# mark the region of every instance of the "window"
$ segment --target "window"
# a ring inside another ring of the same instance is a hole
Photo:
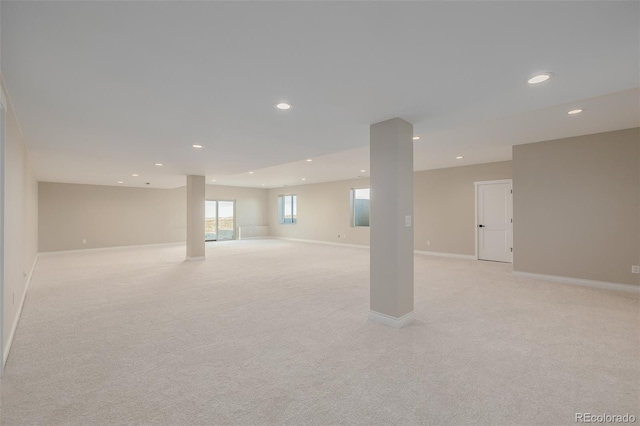
[[[235,221],[235,201],[211,200],[205,200],[205,241],[217,241],[230,239],[234,239]]]
[[[370,226],[370,188],[351,189],[351,226]]]
[[[297,223],[297,195],[282,195],[278,197],[278,218],[280,224],[293,224]]]

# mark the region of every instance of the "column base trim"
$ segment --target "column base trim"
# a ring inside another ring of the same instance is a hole
[[[205,256],[196,256],[192,257],[188,256],[186,257],[186,261],[201,261],[205,260]]]
[[[408,313],[399,318],[394,317],[374,311],[370,310],[368,316],[370,320],[390,327],[398,329],[402,328],[410,323],[414,320],[414,310]]]

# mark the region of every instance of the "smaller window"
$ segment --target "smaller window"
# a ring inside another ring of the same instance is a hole
[[[297,195],[280,195],[278,198],[278,214],[279,224],[293,224],[297,223]]]
[[[351,190],[351,225],[356,227],[359,226],[370,226],[370,188],[358,188]]]

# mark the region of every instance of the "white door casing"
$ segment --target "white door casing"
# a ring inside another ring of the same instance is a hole
[[[496,181],[476,182],[476,253],[478,259],[511,263],[513,258],[513,223],[512,180],[507,180]]]

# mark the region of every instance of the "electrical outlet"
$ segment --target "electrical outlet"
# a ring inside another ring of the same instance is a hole
[[[640,265],[632,265],[632,273],[635,274],[640,274]]]
[[[82,244],[86,244],[87,242],[87,240],[86,239],[82,239]]]
[[[427,246],[430,246],[430,242],[431,241],[427,240]]]

